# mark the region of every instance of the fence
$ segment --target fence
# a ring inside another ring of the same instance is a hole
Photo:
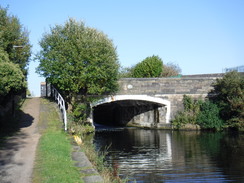
[[[58,93],[57,89],[52,86],[51,85],[52,94],[51,94],[57,102],[58,105],[61,111],[64,124],[64,128],[66,132],[67,130],[67,116],[66,111],[65,102],[63,98],[59,92]]]
[[[244,72],[244,65],[240,66],[231,68],[225,68],[224,71],[225,72],[235,71],[240,72]]]

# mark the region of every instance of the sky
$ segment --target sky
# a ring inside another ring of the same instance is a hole
[[[177,64],[181,69],[183,75],[195,74],[222,73],[224,68],[234,67],[244,65],[244,0],[34,0],[0,0],[1,7],[9,7],[9,13],[18,17],[22,25],[30,32],[29,37],[32,48],[32,58],[29,66],[28,85],[30,92],[36,96],[40,96],[40,82],[46,80],[35,73],[35,68],[40,64],[32,59],[40,49],[39,42],[42,38],[43,34],[49,32],[51,27],[58,25],[63,25],[69,18],[73,18],[79,21],[83,21],[87,26],[95,28],[105,33],[113,42],[116,47],[120,64],[124,67],[131,67],[149,56],[156,55],[163,59],[164,64],[171,63]]]

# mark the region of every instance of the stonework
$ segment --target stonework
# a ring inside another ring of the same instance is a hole
[[[171,113],[170,118],[172,119],[178,111],[183,109],[183,105],[182,101],[184,95],[187,95],[197,99],[204,99],[208,97],[208,93],[213,89],[213,85],[217,78],[221,78],[224,74],[207,74],[203,75],[184,76],[180,78],[124,78],[119,80],[119,84],[120,88],[117,94],[120,95],[147,95],[164,99],[170,101],[171,105]]]
[[[222,74],[212,74],[210,75],[184,76],[180,78],[126,78],[118,80],[120,88],[118,92],[113,96],[107,97],[91,105],[93,108],[94,120],[104,124],[121,125],[127,125],[147,127],[151,128],[154,127],[158,128],[165,127],[169,128],[171,118],[172,120],[178,111],[183,109],[183,96],[186,95],[190,96],[196,99],[204,99],[208,97],[208,93],[213,89],[213,85],[217,78],[221,78]]]

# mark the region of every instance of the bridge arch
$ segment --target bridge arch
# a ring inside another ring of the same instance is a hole
[[[94,122],[94,112],[96,113],[97,108],[98,108],[101,106],[107,106],[111,107],[114,103],[114,105],[116,104],[126,108],[126,105],[139,105],[137,106],[143,105],[145,106],[149,104],[154,106],[154,108],[160,107],[163,107],[165,111],[165,119],[164,123],[168,124],[169,122],[170,124],[170,115],[171,105],[170,101],[158,97],[154,97],[146,95],[116,95],[112,96],[109,96],[105,98],[99,100],[95,102],[91,103],[91,108],[93,109],[91,115],[92,122]],[[106,111],[107,108],[103,110]],[[103,116],[101,113],[100,116]]]

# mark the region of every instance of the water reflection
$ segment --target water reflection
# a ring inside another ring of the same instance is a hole
[[[156,130],[149,130],[130,128],[122,129],[98,130],[96,133],[94,139],[96,146],[102,150],[107,147],[108,152],[107,159],[108,163],[114,168],[114,174],[119,174],[119,176],[129,178],[129,182],[135,180],[138,182],[213,182],[244,181],[244,175],[241,174],[244,170],[244,135],[230,135],[222,133],[204,133],[192,131],[180,132]]]

